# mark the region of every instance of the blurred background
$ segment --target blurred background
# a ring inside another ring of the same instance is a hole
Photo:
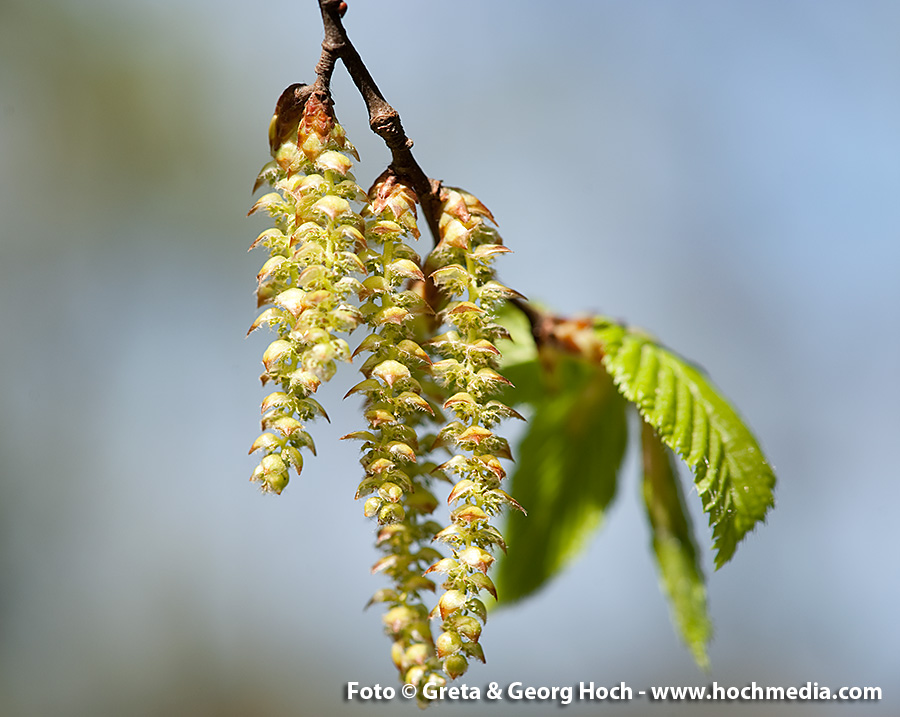
[[[897,551],[900,319],[900,6],[891,2],[569,2],[351,0],[345,25],[388,99],[399,109],[425,172],[475,193],[493,210],[512,254],[498,262],[503,281],[565,313],[598,310],[646,327],[674,349],[704,365],[754,429],[778,473],[777,509],[718,574],[705,552],[715,632],[711,675],[700,674],[674,633],[658,586],[632,460],[603,530],[580,561],[532,601],[493,614],[483,642],[489,662],[471,669],[464,682],[541,685],[675,684],[881,686],[884,700],[867,704],[730,704],[729,714],[897,714],[900,710],[900,562]],[[345,683],[395,685],[379,612],[361,609],[381,580],[371,576],[373,529],[352,497],[359,478],[358,455],[336,438],[361,423],[354,403],[339,400],[357,374],[349,367],[320,392],[334,423],[314,426],[319,452],[281,498],[264,497],[246,481],[255,463],[245,452],[257,434],[262,333],[243,339],[255,314],[254,277],[264,255],[245,251],[267,219],[246,217],[253,178],[267,158],[266,126],[283,87],[311,79],[322,36],[316,3],[113,0],[1,0],[0,13],[0,715],[393,715],[414,705],[346,703]],[[363,158],[356,177],[366,187],[389,159],[368,128],[362,103],[340,66],[335,79],[336,111]],[[573,714],[717,714],[722,705],[656,704],[640,698],[629,705],[575,703]],[[469,713],[553,710],[552,704],[485,703],[446,706]]]

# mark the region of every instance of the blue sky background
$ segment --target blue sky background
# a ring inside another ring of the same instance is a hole
[[[601,311],[650,329],[672,348],[701,362],[754,428],[778,473],[777,510],[708,586],[716,634],[709,677],[698,672],[673,633],[656,581],[632,462],[602,532],[577,564],[536,599],[492,616],[483,640],[489,661],[465,676],[470,685],[519,680],[531,685],[602,684],[805,684],[882,686],[885,699],[876,705],[731,704],[731,714],[896,714],[900,637],[897,541],[900,327],[900,5],[888,2],[571,2],[518,2],[354,0],[345,24],[386,96],[399,109],[425,172],[476,193],[493,211],[512,253],[499,262],[503,281],[563,312]],[[269,3],[7,0],[0,7],[0,702],[3,715],[393,714],[413,706],[347,704],[340,698],[345,682],[394,684],[379,614],[360,610],[380,581],[370,576],[372,528],[353,499],[359,465],[337,437],[359,423],[354,406],[339,400],[356,375],[349,367],[321,392],[334,424],[315,426],[319,454],[279,500],[259,495],[246,481],[254,463],[245,450],[256,435],[262,336],[242,339],[255,314],[252,285],[262,255],[244,252],[265,221],[245,218],[251,183],[267,154],[266,129],[277,94],[292,81],[310,81],[322,34],[314,1]],[[364,159],[356,174],[364,186],[383,169],[388,154],[366,127],[363,106],[341,68],[334,83],[338,115]],[[717,706],[571,705],[571,713],[710,714]],[[447,709],[546,712],[548,705],[464,704]]]

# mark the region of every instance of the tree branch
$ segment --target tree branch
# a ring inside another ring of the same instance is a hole
[[[330,82],[337,59],[342,61],[364,101],[368,112],[370,128],[384,141],[393,156],[388,170],[409,185],[417,194],[425,218],[435,243],[440,241],[439,225],[442,181],[429,178],[412,155],[413,141],[406,135],[398,112],[387,102],[348,36],[341,20],[347,9],[347,3],[342,0],[319,0],[324,32],[321,57],[316,67],[317,79],[312,90],[324,104],[331,108]],[[541,311],[526,301],[517,299],[512,301],[528,318],[537,345],[550,341],[556,318]],[[437,288],[429,280],[426,284],[426,300],[431,304],[436,303]]]
[[[441,182],[428,177],[414,158],[411,150],[413,143],[405,133],[398,112],[386,101],[357,51],[349,39],[341,19],[348,5],[341,0],[319,0],[325,35],[322,45],[322,55],[316,68],[317,76],[315,90],[322,100],[330,103],[330,81],[337,58],[342,61],[365,102],[368,111],[370,128],[382,138],[393,156],[389,169],[411,186],[418,196],[427,223],[436,244],[440,238],[438,227]]]

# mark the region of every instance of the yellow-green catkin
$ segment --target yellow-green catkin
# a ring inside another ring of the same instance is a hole
[[[371,601],[387,604],[383,622],[392,643],[392,657],[402,681],[417,686],[421,703],[427,703],[422,692],[427,684],[441,686],[446,683],[436,651],[423,593],[434,592],[436,585],[422,573],[442,555],[429,544],[441,526],[429,517],[439,503],[429,488],[434,465],[424,460],[433,438],[422,435],[435,413],[428,396],[436,389],[430,375],[431,361],[419,341],[429,310],[419,290],[424,280],[419,257],[406,241],[420,237],[416,222],[416,193],[388,171],[373,184],[364,214],[367,250],[360,255],[369,274],[360,293],[360,311],[373,333],[363,340],[356,353],[370,353],[360,369],[366,378],[349,392],[365,395],[364,416],[369,428],[346,437],[363,440],[361,463],[366,473],[357,491],[357,498],[365,498],[364,513],[380,524],[376,543],[384,555],[372,568],[390,577],[393,586],[377,591]]]
[[[284,125],[284,117],[274,116],[269,134],[273,158],[261,171],[256,186],[266,183],[276,190],[258,199],[249,214],[265,210],[274,220],[275,226],[262,232],[251,247],[266,246],[270,255],[258,274],[258,306],[267,307],[252,324],[250,332],[266,323],[278,336],[264,352],[262,382],[275,384],[280,388],[262,400],[262,433],[249,450],[264,453],[251,478],[266,492],[279,493],[287,486],[289,466],[300,472],[302,465],[301,447],[316,451],[305,424],[316,415],[325,412],[312,396],[322,382],[334,376],[337,361],[350,361],[350,349],[342,334],[352,331],[363,320],[358,310],[346,300],[362,286],[354,274],[364,274],[365,268],[356,253],[364,248],[363,219],[352,207],[366,198],[351,174],[351,155],[359,159],[329,107],[312,94],[294,124]]]
[[[449,330],[429,342],[431,350],[443,359],[432,365],[433,374],[451,395],[442,406],[456,417],[438,433],[438,444],[448,449],[453,456],[438,468],[455,484],[447,500],[451,507],[451,524],[435,536],[450,547],[453,556],[438,561],[426,571],[445,573],[444,591],[432,614],[442,619],[442,632],[436,639],[436,650],[446,674],[453,679],[467,672],[469,659],[485,660],[479,640],[486,617],[486,607],[479,594],[483,591],[496,598],[496,590],[488,574],[497,548],[506,549],[504,539],[492,522],[505,505],[521,510],[521,506],[500,487],[506,472],[500,460],[512,458],[507,440],[493,430],[497,423],[508,416],[520,417],[514,410],[492,398],[508,381],[496,371],[501,354],[494,343],[507,332],[494,321],[497,306],[519,294],[495,281],[491,262],[496,255],[507,251],[496,231],[486,223],[494,219],[481,202],[466,192],[445,188],[441,194],[440,241],[427,261],[427,268],[445,300],[438,317]]]

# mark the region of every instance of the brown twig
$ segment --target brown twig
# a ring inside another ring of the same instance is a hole
[[[532,335],[537,345],[539,346],[548,341],[548,337],[552,334],[552,327],[556,317],[540,310],[531,304],[527,300],[514,298],[509,301],[524,314],[528,320],[530,325]]]
[[[337,59],[342,61],[365,102],[368,111],[370,128],[382,138],[393,156],[389,169],[409,184],[419,197],[424,216],[435,241],[439,241],[438,221],[439,217],[441,182],[428,177],[414,158],[411,150],[413,143],[405,133],[398,113],[385,99],[358,53],[348,37],[341,19],[347,4],[341,0],[319,0],[325,35],[322,45],[322,55],[316,69],[317,75],[316,90],[324,93],[330,102],[329,85],[334,66]]]
[[[337,59],[342,61],[365,102],[372,131],[382,138],[393,156],[388,170],[410,185],[418,196],[423,213],[435,243],[440,241],[439,227],[441,182],[427,176],[412,154],[413,142],[404,131],[399,114],[385,99],[347,34],[341,19],[348,6],[343,0],[319,0],[324,30],[321,57],[316,67],[317,79],[312,90],[322,102],[331,108],[330,82]],[[535,340],[539,345],[548,341],[552,330],[553,317],[540,311],[526,301],[517,299],[512,302],[528,317]],[[431,282],[426,286],[427,302],[436,304],[436,287]]]

